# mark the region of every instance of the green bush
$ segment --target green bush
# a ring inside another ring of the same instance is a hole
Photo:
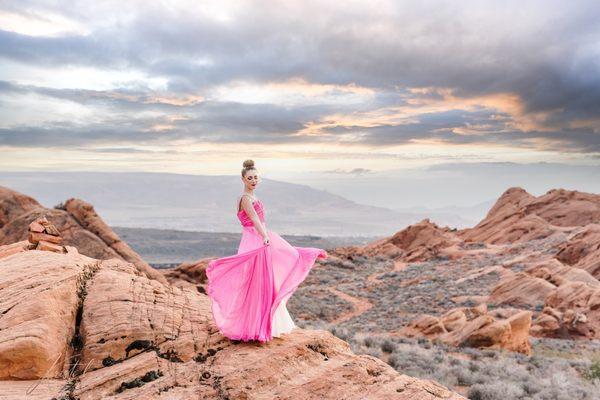
[[[585,377],[590,380],[600,379],[600,360],[595,360],[597,361],[592,362],[588,370],[585,374]]]

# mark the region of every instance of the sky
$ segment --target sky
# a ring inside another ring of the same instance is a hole
[[[345,186],[348,197],[364,197],[364,188],[351,184],[373,174],[384,191],[389,178],[407,171],[433,171],[438,165],[501,163],[535,166],[547,162],[595,171],[600,162],[600,23],[600,4],[596,1],[341,1],[110,1],[0,1],[0,171],[147,171],[218,175],[239,174],[244,159],[253,158],[264,177],[332,187]]]

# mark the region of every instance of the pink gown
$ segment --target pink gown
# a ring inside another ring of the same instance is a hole
[[[292,246],[276,233],[267,229],[267,233],[270,239],[270,245],[264,245],[262,237],[243,208],[237,215],[242,225],[242,235],[237,254],[210,261],[206,271],[208,283],[208,294],[212,301],[212,310],[213,318],[221,333],[230,339],[246,341],[255,340],[265,342],[291,331],[295,326],[286,308],[286,302],[308,274],[314,265],[316,258],[326,258],[328,253],[324,249]],[[263,204],[258,198],[252,204],[266,229]]]

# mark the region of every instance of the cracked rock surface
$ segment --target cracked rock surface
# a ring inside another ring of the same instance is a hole
[[[192,287],[177,287],[150,279],[132,264],[120,259],[98,260],[77,253],[61,254],[36,250],[27,250],[0,258],[0,372],[0,399],[7,399],[190,399],[406,399],[427,400],[464,398],[434,382],[401,375],[381,360],[370,356],[353,354],[348,344],[327,331],[298,329],[264,344],[253,342],[232,342],[219,333],[211,318],[209,298]]]

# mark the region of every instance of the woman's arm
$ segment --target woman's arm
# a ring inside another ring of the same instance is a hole
[[[264,239],[268,237],[267,231],[255,210],[253,206],[252,202],[248,196],[243,196],[241,203],[241,207],[246,211],[246,213],[253,223],[255,228]]]

